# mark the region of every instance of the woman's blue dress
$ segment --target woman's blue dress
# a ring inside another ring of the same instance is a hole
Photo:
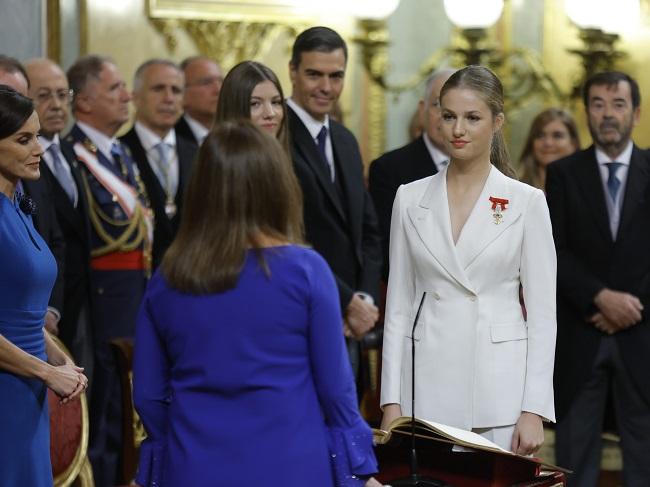
[[[270,271],[270,278],[261,270],[254,252],[249,251],[236,287],[226,292],[200,296],[183,294],[170,288],[159,271],[150,281],[137,323],[134,362],[134,400],[149,436],[141,446],[138,483],[144,486],[199,485],[213,487],[240,487],[258,485],[293,487],[363,486],[363,481],[353,476],[377,472],[370,429],[358,412],[355,387],[344,341],[339,300],[332,274],[324,260],[314,251],[293,245],[263,249]]]
[[[0,192],[0,334],[19,348],[41,359],[46,360],[43,326],[49,298],[56,276],[56,263],[48,247],[33,227],[30,216],[25,215],[15,203]],[[0,485],[7,487],[28,486],[32,487],[51,486],[53,481],[50,458],[49,418],[47,404],[47,388],[41,380],[18,376],[0,369]]]

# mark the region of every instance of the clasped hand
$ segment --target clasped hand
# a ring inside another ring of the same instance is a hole
[[[596,295],[594,302],[600,311],[589,317],[588,321],[594,325],[597,329],[610,335],[622,330],[624,330],[640,322],[642,318],[643,305],[637,297],[628,293],[608,289],[604,289]]]
[[[52,365],[48,375],[45,381],[46,386],[54,391],[60,399],[61,403],[65,404],[81,394],[87,387],[88,383],[88,379],[83,373],[83,368],[77,366],[70,361],[60,365]]]
[[[344,333],[346,337],[353,337],[356,339],[360,339],[369,331],[374,327],[379,317],[379,312],[377,307],[364,299],[357,294],[354,294],[345,311],[344,322]]]

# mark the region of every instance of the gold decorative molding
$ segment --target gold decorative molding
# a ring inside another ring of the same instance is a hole
[[[301,8],[299,2],[287,0],[153,0],[147,0],[148,16],[154,18],[166,18],[212,20],[235,22],[275,23],[289,25],[298,23],[312,23],[315,19],[313,13],[309,13],[305,8]]]
[[[55,62],[60,63],[61,61],[61,25],[60,4],[60,0],[47,0],[46,6],[47,38],[47,57]]]
[[[149,20],[156,30],[163,36],[166,46],[170,53],[174,53],[179,43],[178,35],[180,31],[184,31],[192,40],[200,53],[218,59],[223,67],[228,68],[245,59],[256,59],[263,58],[275,41],[284,35],[292,38],[307,24],[297,23],[278,23],[270,21],[232,20],[200,19],[182,18],[180,12],[176,12],[176,17],[153,17],[150,10]],[[171,15],[171,11],[166,14]]]

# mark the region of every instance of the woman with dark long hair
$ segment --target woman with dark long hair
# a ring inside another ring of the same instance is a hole
[[[65,403],[79,394],[88,386],[81,368],[76,367],[58,347],[44,329],[44,319],[57,270],[55,261],[49,249],[32,224],[31,214],[36,208],[20,190],[20,180],[35,180],[40,177],[39,162],[43,151],[37,139],[40,126],[32,101],[7,86],[0,85],[0,398],[0,478],[3,486],[14,487],[27,485],[35,487],[51,486],[53,481],[50,462],[49,421],[47,402],[47,388],[52,389]]]
[[[318,254],[302,245],[302,207],[300,190],[288,157],[277,140],[246,121],[218,123],[201,146],[187,189],[181,227],[147,289],[137,325],[134,364],[134,401],[149,436],[142,445],[137,481],[142,486],[219,485],[233,487],[255,485],[308,486],[317,487],[379,485],[369,476],[377,470],[370,429],[358,413],[354,382],[341,331],[343,326],[334,278],[325,261]]]
[[[383,351],[382,388],[383,428],[402,413],[410,415],[411,360],[408,351],[412,324],[420,302],[424,302],[416,334],[416,416],[478,433],[504,448],[523,455],[534,453],[543,443],[542,420],[554,421],[553,364],[556,330],[555,303],[556,259],[549,216],[543,192],[515,180],[501,132],[506,119],[503,110],[503,88],[498,78],[486,67],[469,66],[454,73],[441,89],[441,128],[450,162],[447,168],[435,175],[400,187],[392,210],[390,251],[391,272],[389,276]],[[528,313],[526,322],[518,299],[521,284]]]

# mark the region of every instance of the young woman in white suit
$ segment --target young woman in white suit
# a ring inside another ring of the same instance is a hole
[[[382,423],[384,430],[396,416],[411,414],[411,330],[422,295],[426,295],[415,333],[416,344],[415,375],[415,416],[480,433],[506,449],[526,455],[536,452],[543,442],[543,420],[554,421],[553,369],[556,331],[556,257],[547,205],[542,191],[514,180],[501,130],[504,123],[502,84],[488,68],[470,65],[451,76],[442,89],[440,99],[442,114],[441,128],[451,160],[448,168],[433,176],[399,187],[393,207],[390,246],[390,265],[384,337],[381,401],[384,412]],[[518,298],[521,285],[528,315],[525,320]]]

